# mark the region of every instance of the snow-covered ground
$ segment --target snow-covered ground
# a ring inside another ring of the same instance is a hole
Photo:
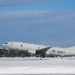
[[[45,58],[41,60],[40,59],[40,58],[31,57],[27,58],[28,57],[24,58],[8,58],[4,57],[6,58],[0,58],[0,74],[75,74],[75,57],[68,58],[70,57],[62,58],[62,60],[59,56],[59,58]]]

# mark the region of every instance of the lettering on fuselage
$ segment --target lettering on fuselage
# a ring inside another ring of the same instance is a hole
[[[55,53],[59,53],[63,54],[64,53],[65,55],[65,51],[60,51],[52,50],[53,53],[57,52]]]
[[[57,51],[57,53],[65,53],[65,51]]]

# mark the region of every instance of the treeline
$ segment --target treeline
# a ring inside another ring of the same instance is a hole
[[[0,57],[23,57],[30,56],[30,54],[28,52],[22,51],[8,50],[0,49]]]

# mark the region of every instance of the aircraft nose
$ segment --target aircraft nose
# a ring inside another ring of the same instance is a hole
[[[1,46],[4,46],[2,43]]]

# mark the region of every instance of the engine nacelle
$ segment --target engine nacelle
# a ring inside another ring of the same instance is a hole
[[[29,50],[28,53],[32,54],[36,54],[36,51],[34,50]]]

